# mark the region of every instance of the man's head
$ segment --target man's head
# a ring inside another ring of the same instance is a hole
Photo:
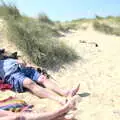
[[[6,49],[0,49],[0,60],[10,58],[14,59],[18,59],[19,56],[18,56],[17,52],[13,52],[13,53],[6,51],[4,50]]]

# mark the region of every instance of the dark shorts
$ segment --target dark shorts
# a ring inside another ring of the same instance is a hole
[[[40,77],[40,73],[34,69],[32,68],[22,68],[24,69],[19,69],[14,73],[12,75],[11,74],[9,78],[5,80],[5,82],[12,85],[13,89],[13,91],[18,92],[24,92],[25,90],[24,86],[23,88],[23,83],[24,79],[29,78],[34,81],[37,82],[38,78]]]

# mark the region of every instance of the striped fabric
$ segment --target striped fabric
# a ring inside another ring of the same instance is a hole
[[[0,110],[6,110],[14,112],[20,112],[27,111],[31,111],[31,107],[32,109],[33,105],[28,105],[25,101],[18,99],[14,97],[10,97],[6,99],[0,101]]]

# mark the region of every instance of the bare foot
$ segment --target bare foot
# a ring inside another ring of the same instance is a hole
[[[80,88],[80,84],[79,83],[77,87],[73,89],[68,91],[67,93],[67,97],[72,97],[76,95]]]
[[[73,96],[70,100],[67,101],[67,103],[61,109],[58,110],[59,115],[58,116],[57,115],[55,120],[72,120],[73,117],[74,117],[73,111],[71,111],[75,107],[76,100],[78,99],[78,95]],[[70,111],[71,111],[71,112]],[[71,112],[72,112],[72,113]],[[71,114],[70,113],[71,113]]]
[[[64,114],[68,112],[74,108],[75,106],[74,107],[77,97],[78,96],[75,96],[73,97],[69,100],[67,102],[61,109],[59,112],[59,113]]]
[[[72,108],[69,110],[69,113],[68,111],[64,117],[65,120],[71,120],[75,117],[77,108],[76,105],[77,107],[77,103],[81,101],[81,99],[79,95],[74,95],[76,96],[71,97],[71,99],[69,99],[68,104],[69,102],[69,106]]]

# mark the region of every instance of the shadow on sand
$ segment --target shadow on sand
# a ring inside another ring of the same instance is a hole
[[[89,93],[85,92],[77,95],[81,96],[79,97],[87,97],[91,94]]]

